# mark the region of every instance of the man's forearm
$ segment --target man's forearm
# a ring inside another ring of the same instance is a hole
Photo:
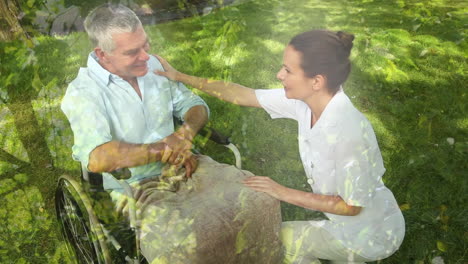
[[[202,105],[198,105],[189,109],[184,116],[184,122],[177,132],[182,134],[183,137],[191,141],[192,141],[195,136],[198,132],[207,123],[208,119],[208,113],[206,107]]]
[[[135,144],[118,141],[111,141],[97,147],[91,152],[89,160],[88,169],[93,172],[111,172],[121,168],[128,168],[143,165],[161,160],[166,143],[162,141],[150,144]],[[204,105],[198,105],[200,106],[195,106],[188,110],[184,117],[185,122],[177,132],[187,139],[191,141],[196,134],[206,123],[208,119],[207,111]]]
[[[93,172],[110,172],[118,169],[138,166],[143,165],[161,160],[162,155],[166,143],[160,142],[149,144],[135,144],[118,141],[111,141],[95,148],[90,154],[88,169]]]

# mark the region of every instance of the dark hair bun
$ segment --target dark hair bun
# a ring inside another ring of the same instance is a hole
[[[341,84],[345,82],[351,69],[351,64],[349,58],[353,44],[354,35],[340,31],[338,32],[327,30],[311,30],[295,36],[289,43],[295,50],[301,53],[301,67],[304,71],[307,77],[311,78],[317,75],[325,76],[327,80],[327,88],[330,93],[335,94],[339,89]]]
[[[354,38],[355,38],[353,34],[350,34],[342,31],[338,31],[336,34],[341,43],[342,43],[347,51],[350,51],[353,46],[353,42]]]

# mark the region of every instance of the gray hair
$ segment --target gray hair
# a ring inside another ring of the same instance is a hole
[[[121,4],[116,4],[106,3],[95,8],[89,13],[84,22],[85,29],[94,47],[99,47],[106,52],[111,52],[115,49],[115,44],[112,37],[113,34],[120,33],[134,32],[142,25],[141,22],[135,13],[127,7]]]

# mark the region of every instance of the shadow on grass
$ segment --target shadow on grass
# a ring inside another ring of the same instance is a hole
[[[0,109],[0,202],[2,206],[0,213],[0,246],[1,250],[0,263],[51,263],[56,253],[63,256],[64,248],[57,246],[57,231],[54,218],[53,197],[54,189],[58,176],[64,173],[72,173],[74,169],[61,162],[65,160],[71,161],[70,156],[62,156],[70,153],[67,138],[63,138],[66,122],[61,114],[57,112],[57,100],[62,94],[66,79],[68,48],[64,41],[47,37],[37,37],[32,47],[28,47],[25,43],[13,42],[0,43],[1,74],[0,81],[1,104]]]

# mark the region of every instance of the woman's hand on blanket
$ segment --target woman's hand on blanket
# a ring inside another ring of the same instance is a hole
[[[286,190],[286,187],[283,186],[279,184],[270,178],[269,177],[261,176],[252,176],[254,177],[250,177],[243,180],[243,184],[248,187],[256,191],[262,192],[266,193],[279,200],[281,200],[281,198]]]
[[[177,79],[177,75],[180,73],[172,67],[166,60],[158,55],[154,54],[153,54],[159,61],[163,67],[164,69],[164,71],[156,70],[153,72],[158,75],[163,76],[171,80],[178,81]]]

